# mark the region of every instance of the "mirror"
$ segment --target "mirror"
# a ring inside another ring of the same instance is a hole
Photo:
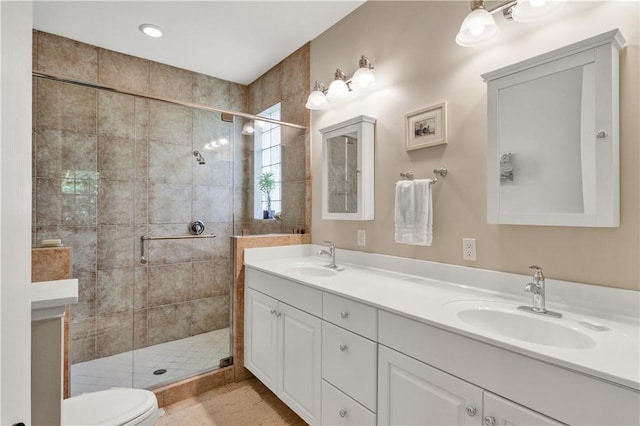
[[[323,140],[323,194],[322,198],[323,210],[323,219],[344,220],[374,220],[374,214],[374,133],[375,119],[365,116],[360,116],[352,119],[321,129]]]
[[[611,227],[619,226],[618,53],[624,42],[619,31],[615,30],[557,50],[483,75],[488,85],[488,222],[499,224]]]

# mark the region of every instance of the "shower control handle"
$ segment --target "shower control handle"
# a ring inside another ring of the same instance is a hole
[[[192,222],[191,222],[189,226],[190,233],[193,235],[200,235],[204,232],[205,228],[205,223],[201,220],[196,220]]]

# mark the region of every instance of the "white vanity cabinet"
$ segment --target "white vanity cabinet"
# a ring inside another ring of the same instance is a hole
[[[457,398],[475,403],[478,419],[462,419],[448,423],[441,417],[434,419],[437,424],[482,424],[469,422],[482,420],[486,426],[511,424],[518,425],[534,424],[625,425],[638,424],[640,403],[637,391],[532,358],[395,314],[379,310],[379,343],[380,351],[378,420],[381,425],[390,420],[395,424],[399,409],[417,411],[406,419],[422,419],[422,424],[433,424],[420,413],[429,398],[449,399],[452,413],[449,418],[454,419],[454,406],[459,416],[463,402],[455,402]],[[483,395],[484,407],[461,391],[465,388],[460,382],[478,389]],[[415,398],[411,404],[396,401],[398,391]],[[436,375],[443,385],[433,383],[432,369],[449,377],[450,381]],[[396,352],[392,358],[385,346]],[[437,407],[441,408],[446,405],[441,402]],[[420,391],[424,396],[415,397]]]
[[[255,271],[247,270],[246,279],[247,288],[245,292],[245,366],[293,410],[309,424],[321,424],[321,320],[320,317],[321,293],[304,286]],[[305,312],[297,307],[310,310]]]
[[[635,389],[574,369],[561,358],[556,362],[532,356],[518,347],[466,332],[442,322],[430,322],[382,303],[370,304],[338,293],[336,288],[347,288],[348,282],[327,281],[326,288],[318,282],[306,285],[297,280],[247,267],[245,277],[245,366],[309,424],[342,425],[555,425],[623,425],[640,424],[640,393]]]

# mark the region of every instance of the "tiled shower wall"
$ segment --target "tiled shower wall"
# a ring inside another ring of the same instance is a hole
[[[310,111],[303,107],[309,94],[310,80],[310,44],[307,43],[249,85],[249,98],[248,113],[257,114],[281,101],[281,121],[304,125],[306,130],[285,127],[281,127],[282,143],[282,220],[252,219],[253,191],[236,191],[236,200],[242,200],[240,205],[244,209],[235,217],[243,220],[236,220],[236,234],[240,234],[243,229],[248,229],[251,234],[282,233],[295,233],[301,230],[310,231],[311,225],[311,186],[310,163]],[[253,164],[253,139],[245,139],[243,148],[243,188],[252,188],[254,179]]]
[[[234,194],[233,143],[211,152],[204,150],[203,145],[213,139],[224,137],[239,142],[242,122],[228,123],[221,120],[219,114],[196,110],[161,102],[34,78],[33,154],[33,245],[38,246],[43,239],[60,238],[73,249],[73,276],[79,279],[79,304],[72,307],[71,324],[71,350],[72,364],[229,326],[229,237],[233,234]],[[247,111],[248,87],[36,31],[34,35],[34,69],[69,77],[237,111]],[[140,236],[185,235],[188,223],[200,218],[217,238],[197,241],[181,240],[147,242],[148,265],[140,264]],[[206,158],[206,165],[198,165],[191,152],[198,148]],[[243,174],[243,167],[236,167],[236,173]],[[243,210],[240,201],[235,209]],[[236,143],[236,151],[244,145]]]

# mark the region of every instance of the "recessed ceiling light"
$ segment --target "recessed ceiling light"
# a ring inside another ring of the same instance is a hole
[[[158,38],[163,36],[163,34],[162,30],[158,27],[154,25],[150,24],[141,24],[138,29],[146,35],[150,37]]]

